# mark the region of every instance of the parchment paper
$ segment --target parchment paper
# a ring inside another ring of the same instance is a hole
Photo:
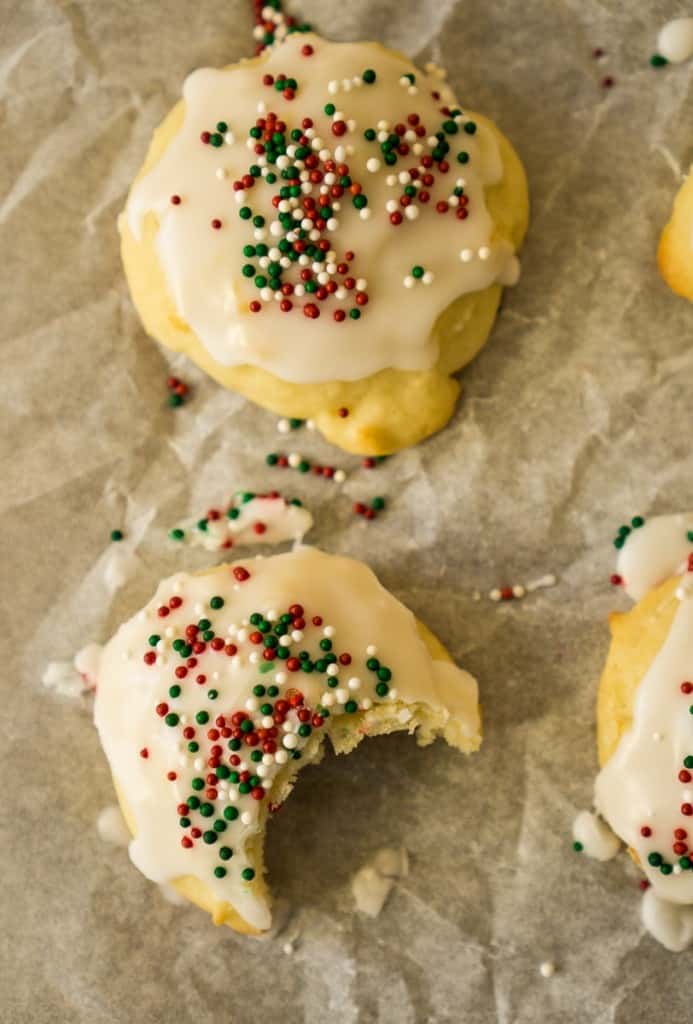
[[[11,1023],[147,1021],[430,1024],[504,1022],[636,1022],[691,1019],[691,954],[672,955],[641,934],[636,878],[625,857],[601,866],[571,853],[570,824],[577,809],[589,805],[596,763],[593,713],[597,679],[608,646],[607,611],[626,602],[609,589],[613,531],[627,516],[693,508],[690,426],[693,308],[667,291],[654,270],[655,243],[678,181],[664,148],[685,168],[693,154],[690,125],[693,64],[655,72],[647,64],[660,24],[686,10],[672,2],[623,5],[619,0],[303,1],[302,12],[323,33],[338,39],[371,38],[447,65],[461,101],[497,119],[518,149],[528,170],[534,207],[521,284],[509,292],[491,341],[464,375],[464,398],[450,427],[426,444],[390,459],[371,474],[305,431],[287,440],[276,434],[276,420],[167,355],[144,335],[130,303],[119,263],[115,218],[156,124],[178,97],[184,76],[197,65],[222,65],[252,50],[250,4],[242,2],[3,0],[0,66],[3,406],[2,455],[2,828],[0,1018]],[[114,798],[88,704],[58,699],[39,683],[48,660],[69,658],[85,641],[102,640],[147,599],[161,575],[210,561],[206,552],[169,546],[165,530],[241,488],[272,487],[303,497],[317,517],[312,542],[367,559],[391,589],[430,625],[481,683],[487,736],[481,753],[467,760],[440,743],[421,752],[406,736],[366,742],[354,755],[305,770],[297,790],[269,831],[268,859],[273,892],[293,908],[295,951],[285,955],[282,936],[260,944],[215,927],[195,908],[173,906],[95,831],[96,814]],[[349,878],[381,845],[409,850],[412,867],[375,922],[354,914]],[[344,487],[264,466],[265,452],[290,447],[351,472]],[[548,573],[559,575],[558,587],[496,606],[485,597],[491,588]],[[125,584],[113,595],[106,582],[111,528],[122,528],[130,561]],[[389,497],[388,510],[373,524],[351,515],[350,502],[377,493]],[[165,378],[173,366],[193,389],[185,407],[167,408]],[[544,959],[558,965],[550,980],[537,972]]]

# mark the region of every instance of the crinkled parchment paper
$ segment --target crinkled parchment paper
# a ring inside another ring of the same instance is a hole
[[[572,854],[569,828],[576,809],[589,805],[594,768],[593,710],[597,678],[608,644],[606,613],[622,601],[608,586],[612,531],[626,516],[693,508],[691,427],[693,308],[669,293],[655,274],[654,247],[677,183],[667,152],[685,168],[693,155],[690,121],[693,63],[655,73],[647,63],[660,23],[684,10],[672,2],[624,5],[616,0],[439,0],[305,0],[301,9],[320,31],[337,39],[372,38],[447,65],[461,101],[496,118],[519,150],[529,173],[534,214],[519,287],[510,291],[489,344],[465,374],[460,411],[443,434],[367,473],[306,431],[281,439],[274,419],[169,357],[145,336],[130,305],[119,262],[115,220],[153,129],[178,96],[185,74],[198,65],[221,65],[251,52],[249,2],[6,0],[0,6],[0,251],[2,255],[2,743],[0,1019],[9,1023],[149,1021],[428,1024],[690,1020],[690,954],[670,955],[640,932],[637,882],[625,856],[603,866]],[[149,596],[162,573],[203,565],[209,554],[167,544],[166,528],[226,497],[233,489],[270,487],[304,498],[316,516],[313,542],[367,559],[390,588],[426,621],[481,683],[487,736],[481,753],[467,760],[440,743],[421,752],[404,736],[365,743],[353,756],[310,768],[269,832],[268,857],[273,891],[293,909],[291,954],[281,936],[261,944],[215,927],[196,909],[172,905],[96,832],[96,816],[114,797],[87,703],[62,700],[40,686],[45,665],[109,634]],[[411,867],[375,921],[354,914],[350,877],[381,845],[408,849]],[[290,447],[350,470],[345,487],[264,466],[264,452]],[[523,581],[554,571],[560,584],[519,601],[493,605],[485,595],[496,585]],[[113,527],[124,529],[125,584],[113,594],[108,585]],[[351,502],[376,492],[391,497],[387,511],[371,524],[351,514]],[[167,408],[165,378],[173,367],[192,385],[192,398],[179,410]],[[551,979],[538,974],[545,959],[558,965]]]

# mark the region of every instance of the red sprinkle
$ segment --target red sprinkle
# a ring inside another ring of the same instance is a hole
[[[145,747],[140,750],[139,754],[141,758],[146,759],[148,758],[149,754],[148,749]]]
[[[308,44],[303,46],[301,52],[303,56],[308,57],[314,54],[314,48]]]
[[[345,407],[342,407],[338,409],[338,416],[342,418],[344,418],[348,417],[349,413],[349,409]]]
[[[243,582],[250,578],[250,574],[248,570],[243,567],[234,567],[232,571],[234,576],[239,582]]]
[[[175,205],[179,205],[181,202],[181,198],[180,196],[176,194],[177,195],[172,195],[170,200],[171,204]]]
[[[623,578],[618,574],[612,574],[609,579],[610,579],[610,583],[614,586],[619,586],[623,584]]]
[[[643,826],[640,830],[642,836],[644,837],[648,837],[652,835],[652,829],[648,826]]]

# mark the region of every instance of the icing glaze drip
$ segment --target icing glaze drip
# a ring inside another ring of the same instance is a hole
[[[662,27],[659,33],[657,41],[657,48],[658,54],[670,63],[677,63],[685,61],[693,55],[693,18],[689,17],[672,19]]]
[[[616,856],[621,847],[621,842],[601,818],[587,811],[582,811],[576,817],[573,823],[573,837],[587,856],[600,861],[607,861]]]
[[[476,749],[480,729],[476,682],[449,662],[432,660],[412,614],[390,595],[363,564],[306,548],[287,554],[222,566],[194,577],[180,574],[162,582],[153,600],[117,632],[100,659],[94,720],[135,835],[130,844],[130,858],[148,878],[163,884],[188,875],[199,879],[219,902],[229,903],[252,927],[267,930],[271,919],[263,886],[250,866],[268,813],[288,794],[297,768],[319,756],[322,739],[329,732],[336,749],[347,750],[386,720],[395,729],[398,709],[407,713],[410,732],[421,726],[420,704],[436,715],[435,731],[423,734],[426,741],[439,731],[462,750]]]
[[[438,316],[459,296],[518,279],[519,265],[509,244],[498,238],[483,192],[502,178],[502,164],[493,131],[455,106],[454,96],[437,75],[421,72],[405,58],[374,44],[336,44],[299,32],[267,50],[259,62],[246,62],[225,70],[202,69],[189,76],[184,85],[185,114],[182,126],[157,164],[133,186],[122,222],[139,240],[148,214],[157,218],[157,252],[175,308],[219,364],[258,366],[289,382],[355,381],[387,368],[422,370],[434,365],[438,354],[432,331]]]
[[[683,952],[693,944],[693,907],[681,906],[659,898],[654,890],[650,888],[644,893],[641,906],[641,916],[644,927],[655,939],[672,952]]]
[[[117,846],[127,847],[131,837],[125,821],[119,807],[115,805],[110,805],[102,810],[97,817],[96,827],[100,837],[105,841]]]

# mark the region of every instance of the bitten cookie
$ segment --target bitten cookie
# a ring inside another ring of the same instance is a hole
[[[629,849],[650,883],[643,902],[643,919],[647,928],[667,947],[678,952],[693,942],[693,681],[693,516],[677,515],[644,520],[639,516],[621,530],[615,542],[620,551],[616,581],[624,586],[628,594],[638,602],[630,612],[610,616],[612,643],[600,684],[597,713],[599,758],[602,769],[595,783],[595,806],[604,820]]]
[[[419,71],[408,59],[375,43],[336,44],[312,34],[295,33],[257,57],[222,70],[200,69],[186,79],[182,100],[159,126],[120,220],[123,262],[133,299],[148,333],[171,349],[184,352],[217,381],[282,416],[312,419],[325,436],[347,451],[372,455],[392,453],[439,430],[451,416],[460,386],[452,376],[481,349],[495,320],[503,284],[514,283],[519,273],[516,252],[527,227],[528,201],[524,169],[510,144],[491,122],[460,107],[439,73]]]
[[[349,753],[365,737],[405,730],[426,745],[439,735],[466,754],[479,748],[481,728],[476,681],[454,665],[443,647],[362,563],[303,547],[291,553],[219,566],[194,577],[181,573],[161,583],[153,599],[116,634],[102,652],[96,673],[95,721],[124,815],[133,836],[129,852],[134,864],[152,881],[172,884],[180,894],[210,912],[215,922],[254,935],[271,927],[270,895],[264,880],[263,843],[267,817],[288,797],[301,766],[321,760],[327,736],[337,753]]]

